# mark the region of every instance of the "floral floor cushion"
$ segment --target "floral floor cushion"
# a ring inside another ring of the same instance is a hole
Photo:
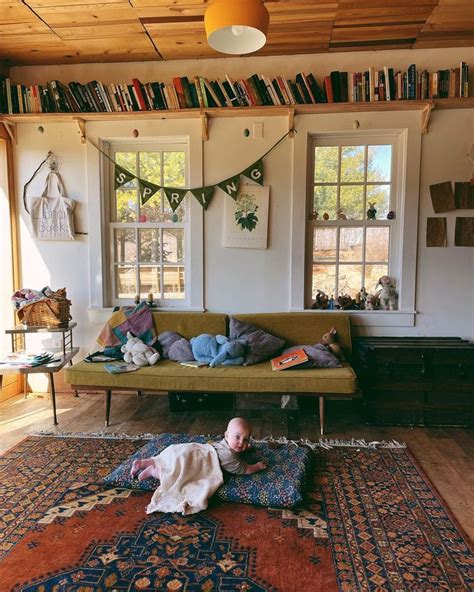
[[[297,505],[303,500],[306,478],[311,462],[311,450],[291,444],[278,444],[263,442],[252,442],[252,450],[246,453],[246,460],[250,463],[260,460],[267,464],[267,470],[251,475],[232,475],[224,472],[225,482],[216,493],[217,497],[225,501],[255,504],[263,506],[290,507]],[[105,483],[112,486],[153,491],[158,487],[159,482],[154,479],[139,480],[130,476],[130,470],[134,459],[146,458],[157,455],[169,445],[192,442],[207,443],[221,439],[220,437],[212,438],[186,434],[171,434],[165,433],[152,440],[131,456],[104,478]]]

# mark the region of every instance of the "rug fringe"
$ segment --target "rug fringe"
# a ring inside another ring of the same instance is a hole
[[[86,432],[57,432],[44,430],[31,432],[27,435],[46,437],[69,438],[100,439],[133,440],[148,439],[150,440],[157,437],[157,434],[145,433],[135,435],[131,435],[123,433],[94,432],[90,433]]]
[[[313,450],[317,448],[330,449],[338,447],[345,447],[371,449],[377,449],[381,448],[390,449],[398,449],[407,447],[406,443],[395,441],[397,440],[367,441],[364,439],[353,439],[348,440],[336,439],[321,439],[317,441],[312,441],[308,439],[289,439],[283,436],[279,437],[268,436],[262,439],[253,439],[255,443],[272,442],[279,444],[292,444],[296,446],[304,445],[309,447]],[[96,438],[123,440],[151,440],[161,434],[144,433],[135,435],[121,433],[93,432],[94,433],[80,432],[56,432],[44,430],[30,433],[30,435],[47,437],[70,438],[83,438],[98,439]],[[208,434],[205,437],[214,438],[217,436]]]

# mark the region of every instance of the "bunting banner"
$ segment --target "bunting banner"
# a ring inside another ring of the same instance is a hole
[[[214,194],[215,186],[211,186],[203,187],[196,189],[190,190],[190,191],[205,210],[207,210],[209,206]]]
[[[175,212],[183,200],[188,191],[187,189],[177,188],[172,188],[164,187],[163,189],[173,212]]]
[[[245,176],[249,179],[263,186],[264,182],[263,171],[263,161],[264,160],[260,159],[243,171],[241,174]]]
[[[155,184],[145,180],[138,178],[138,180],[140,195],[141,205],[145,205],[149,199],[151,199],[156,192],[161,189],[161,186]]]
[[[232,199],[236,200],[240,184],[240,173],[230,178],[217,184],[217,186],[230,196]]]
[[[115,189],[117,189],[134,179],[136,176],[117,164],[115,164],[115,173],[114,171],[115,179]]]
[[[138,177],[113,161],[110,157],[97,147],[94,143],[89,140],[94,146],[101,153],[115,164],[114,178],[116,190],[136,178],[138,182],[141,204],[144,205],[150,199],[162,188],[174,213],[180,205],[187,193],[190,192],[205,210],[207,210],[213,198],[217,186],[235,201],[237,199],[240,183],[240,177],[244,176],[251,181],[262,186],[264,185],[264,180],[263,159],[293,131],[297,131],[292,129],[283,136],[260,158],[242,172],[213,185],[190,189],[170,187],[164,187]]]

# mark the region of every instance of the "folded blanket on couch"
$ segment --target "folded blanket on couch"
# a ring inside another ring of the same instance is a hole
[[[148,345],[153,345],[157,338],[152,313],[144,301],[135,307],[124,307],[113,313],[110,318],[105,324],[96,342],[102,347],[120,345],[127,342],[127,332],[131,332],[135,337],[139,337],[142,341]]]

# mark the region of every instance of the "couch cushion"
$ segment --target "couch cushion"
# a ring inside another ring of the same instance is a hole
[[[247,342],[244,366],[248,366],[262,362],[276,356],[285,345],[284,339],[279,338],[252,324],[231,317],[229,327],[229,336],[231,340],[238,340],[243,339]]]
[[[152,312],[157,334],[159,334],[165,331],[170,331],[178,333],[188,339],[203,333],[218,334],[226,335],[226,324],[227,318],[226,314],[205,312],[176,312],[162,311],[158,310]]]
[[[65,370],[65,381],[73,385],[125,390],[162,391],[239,392],[304,393],[343,394],[353,395],[358,390],[355,372],[348,363],[342,363],[341,368],[295,370],[291,368],[281,372],[273,372],[269,361],[245,367],[241,366],[219,366],[214,368],[204,367],[198,368],[186,367],[168,360],[161,360],[155,365],[142,368],[135,372],[112,375],[105,371],[103,363],[90,364],[81,362]]]
[[[216,496],[225,501],[248,503],[265,506],[290,507],[302,502],[307,472],[311,463],[311,453],[309,449],[291,444],[279,444],[274,447],[264,442],[254,442],[254,450],[246,457],[250,463],[260,459],[267,464],[267,469],[257,474],[240,476],[224,473],[225,483],[217,491]],[[159,483],[156,479],[148,479],[141,481],[130,477],[130,470],[134,460],[158,455],[167,445],[192,442],[205,443],[210,441],[208,437],[185,434],[162,434],[148,443],[136,452],[104,478],[104,482],[111,486],[153,491],[158,487]],[[221,436],[213,439],[218,441]]]
[[[339,342],[348,353],[352,351],[350,323],[350,315],[344,312],[314,311],[309,312],[237,314],[233,317],[247,323],[251,323],[272,334],[285,340],[287,347],[302,344],[314,344],[320,341],[323,334],[327,332],[334,326],[337,330],[339,338]]]

